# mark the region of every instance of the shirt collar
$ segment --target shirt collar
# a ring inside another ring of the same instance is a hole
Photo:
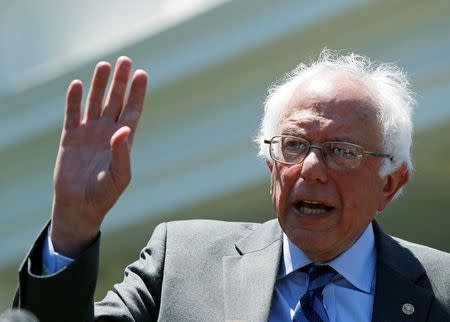
[[[375,272],[376,255],[375,248],[375,241],[372,223],[370,223],[362,234],[351,247],[327,264],[333,268],[349,282],[354,286],[364,292],[370,293],[372,288],[372,284]],[[282,264],[277,278],[282,278],[312,262],[302,250],[289,240],[287,236],[283,232],[283,255]]]

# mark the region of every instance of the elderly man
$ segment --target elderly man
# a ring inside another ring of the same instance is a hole
[[[83,118],[80,117],[82,86],[79,81],[72,82],[68,89],[65,121],[55,169],[55,191],[51,224],[37,240],[20,271],[20,282],[14,305],[33,311],[42,321],[298,321],[450,321],[450,254],[390,237],[384,233],[374,219],[399,193],[408,180],[411,169],[410,151],[412,130],[411,111],[414,104],[405,75],[392,65],[373,66],[368,59],[354,54],[340,56],[325,50],[316,62],[309,65],[301,65],[269,93],[257,142],[271,172],[271,194],[278,219],[261,224],[208,221],[169,222],[159,225],[137,261],[126,268],[124,280],[108,293],[102,302],[94,304],[93,300],[98,264],[99,234],[101,221],[130,181],[129,150],[142,109],[147,79],[145,72],[137,70],[132,77],[129,97],[124,105],[124,95],[131,68],[131,61],[125,57],[118,59],[106,104],[102,104],[110,69],[108,63],[99,63],[95,71]]]

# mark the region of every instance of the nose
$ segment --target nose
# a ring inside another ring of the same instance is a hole
[[[327,167],[324,160],[321,148],[313,145],[311,145],[310,150],[308,154],[303,161],[300,176],[304,179],[308,181],[325,183],[327,180]]]

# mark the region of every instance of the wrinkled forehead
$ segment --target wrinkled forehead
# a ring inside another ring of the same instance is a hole
[[[337,118],[349,118],[356,122],[361,122],[376,121],[377,109],[372,95],[368,86],[356,76],[350,73],[338,72],[323,72],[300,83],[294,91],[281,115],[280,121],[280,125],[287,120],[301,119],[312,113],[315,115],[330,119]]]

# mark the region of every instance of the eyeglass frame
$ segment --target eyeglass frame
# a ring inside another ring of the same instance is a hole
[[[343,144],[353,146],[358,148],[361,150],[361,154],[356,157],[360,160],[366,155],[375,157],[384,158],[388,158],[392,162],[394,162],[394,157],[390,154],[379,152],[367,151],[361,146],[353,143],[340,141],[327,141],[320,144],[313,144],[309,141],[303,138],[298,137],[290,135],[276,135],[278,136],[273,136],[270,140],[264,139],[264,143],[269,145],[269,153],[271,158],[276,162],[289,165],[301,164],[311,152],[311,148],[315,148],[319,149],[324,163],[328,168],[327,153],[323,149],[323,144]],[[300,161],[294,162],[289,162],[278,160],[272,155],[272,141],[277,138],[287,138],[291,138],[303,140],[306,143],[308,143],[308,147],[307,151],[304,156]],[[341,166],[346,169],[351,169],[358,168],[360,164],[354,168]]]

